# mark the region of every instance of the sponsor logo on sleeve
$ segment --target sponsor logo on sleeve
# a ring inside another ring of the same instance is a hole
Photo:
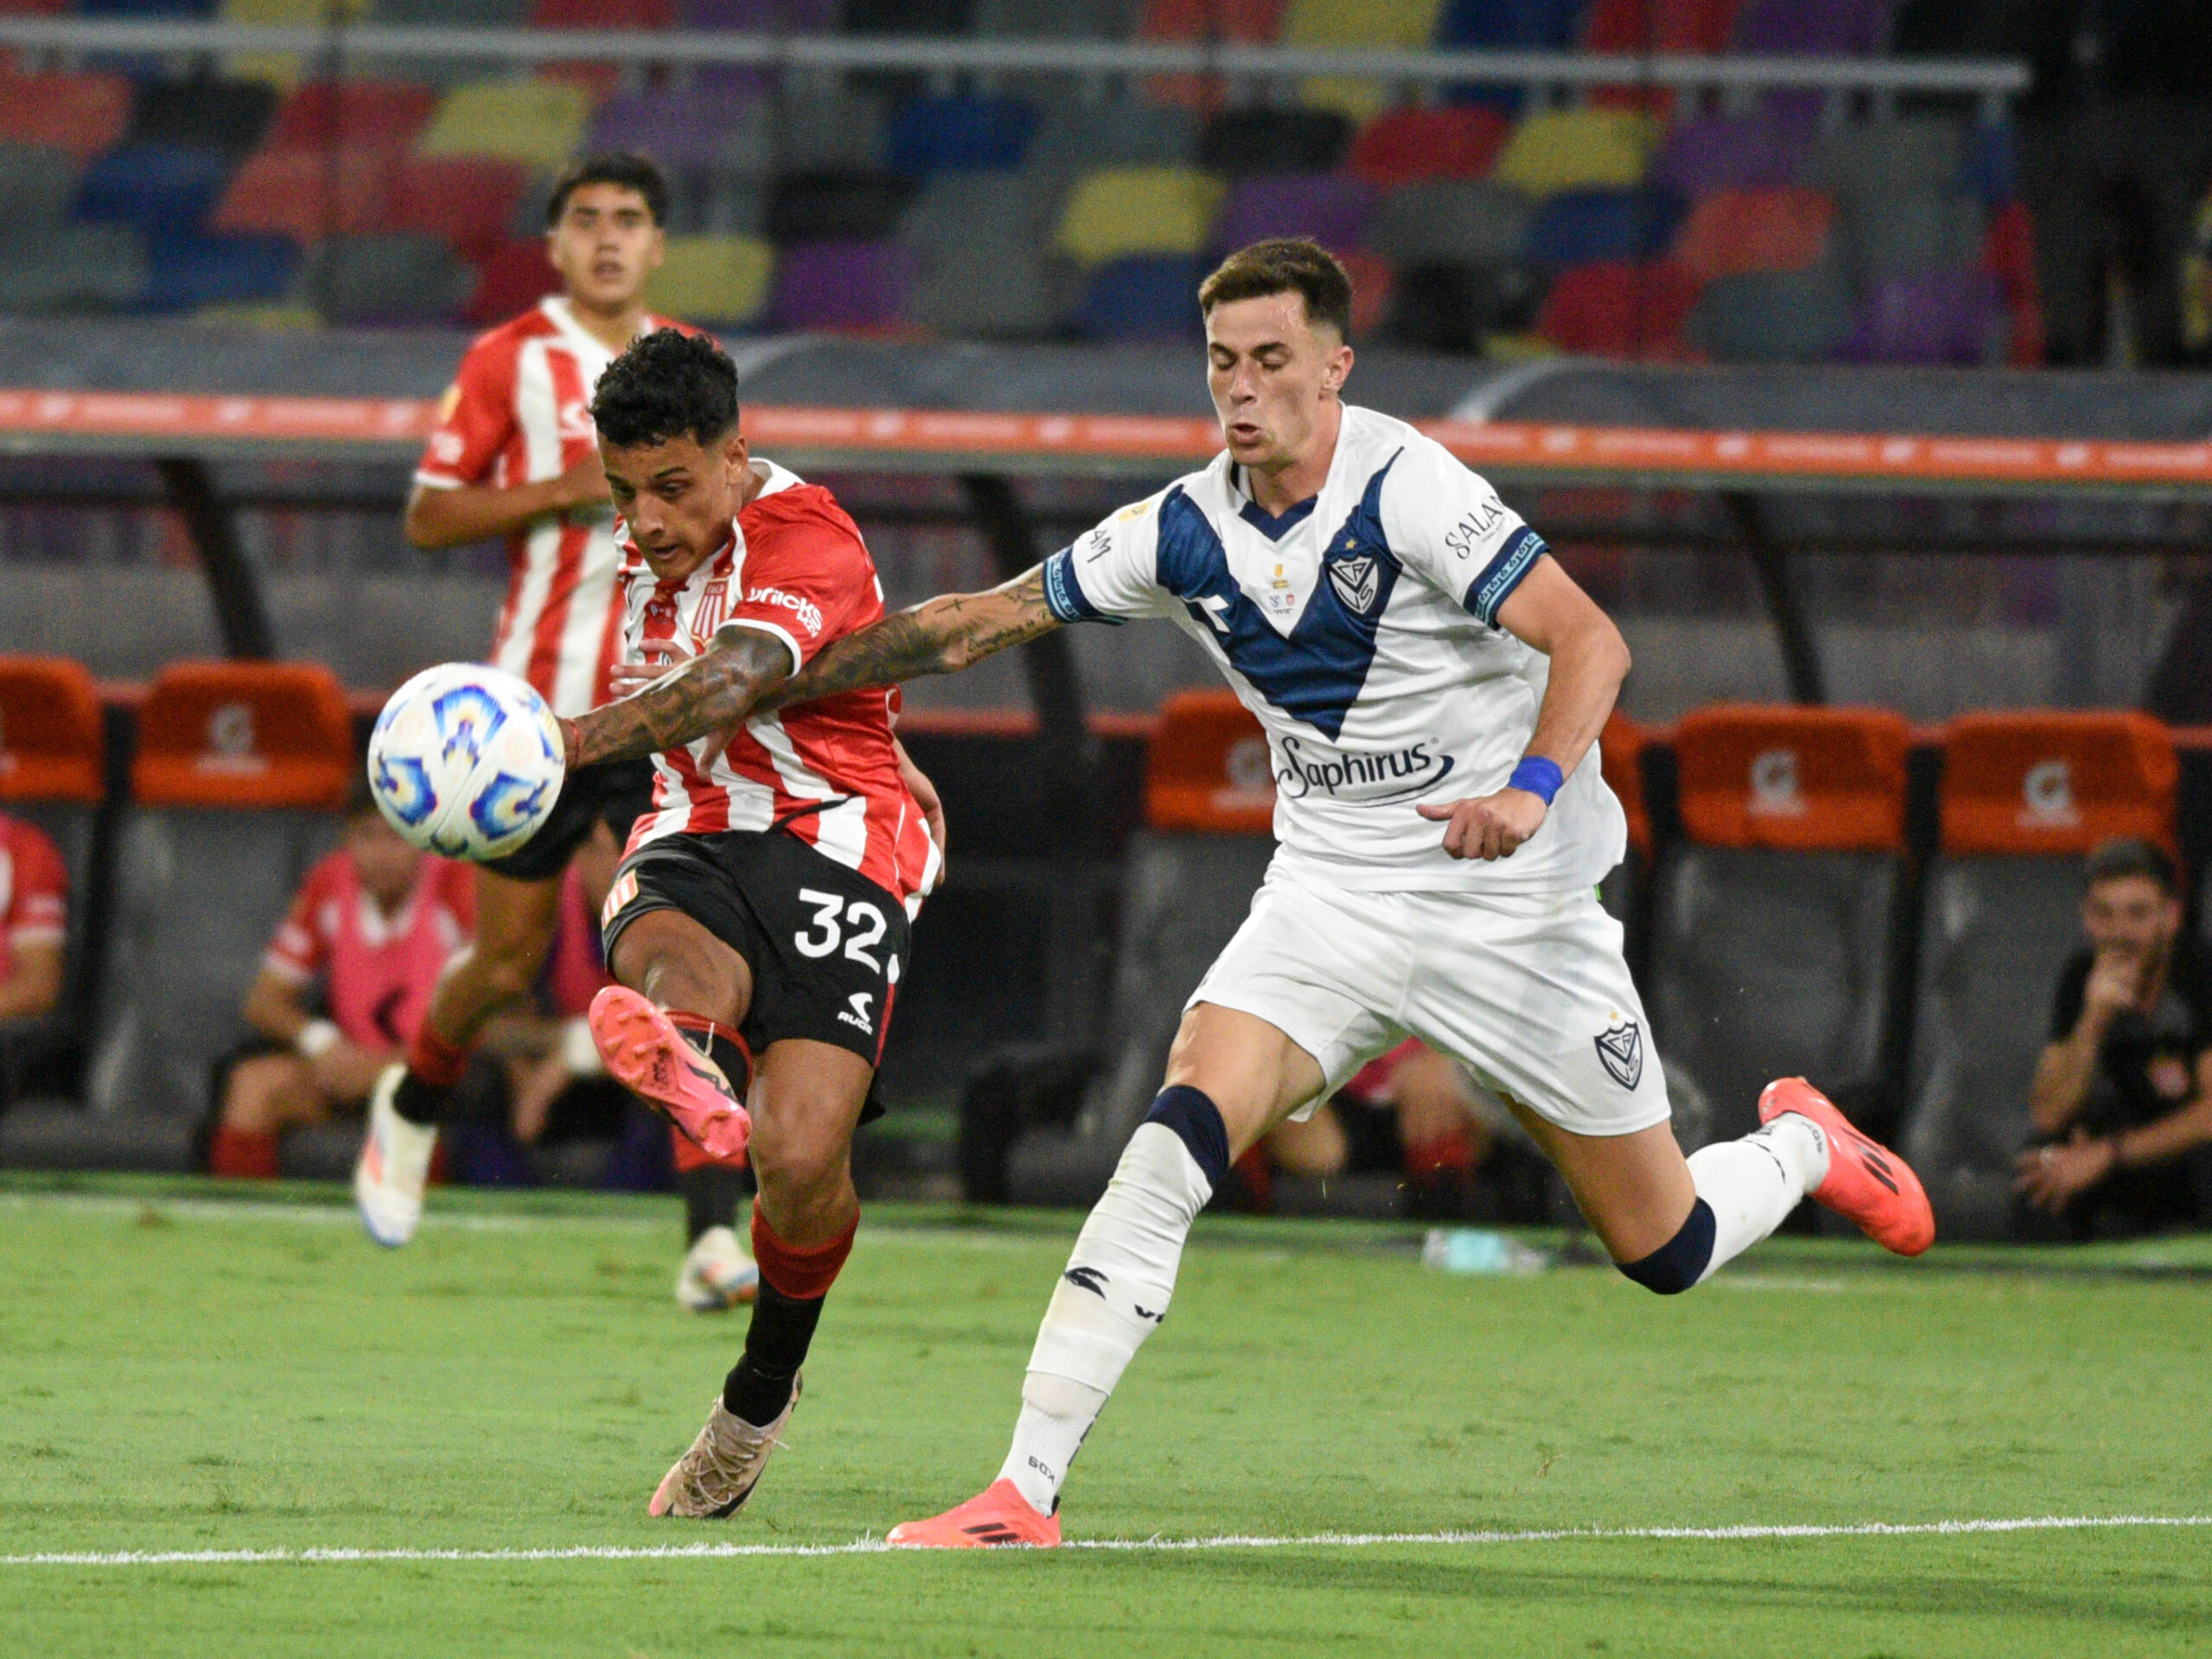
[[[1466,562],[1473,557],[1482,541],[1503,516],[1504,508],[1501,500],[1494,496],[1480,504],[1445,535],[1444,545],[1454,558]]]
[[[748,589],[745,595],[745,604],[766,606],[790,612],[810,635],[818,634],[823,626],[820,608],[811,601],[801,595],[794,595],[774,587],[762,586]]]

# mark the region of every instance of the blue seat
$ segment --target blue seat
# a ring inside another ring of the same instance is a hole
[[[186,312],[210,304],[266,302],[281,299],[289,290],[299,257],[296,244],[283,237],[251,235],[156,237],[148,244],[149,280],[140,302],[143,309],[156,312]]]
[[[1606,261],[1639,264],[1661,255],[1669,245],[1685,207],[1680,197],[1664,188],[1642,187],[1632,190],[1567,191],[1545,200],[1529,229],[1526,252],[1531,263],[1556,269]]]
[[[226,156],[212,150],[168,144],[127,145],[95,160],[80,184],[72,215],[79,222],[118,222],[135,226],[149,235],[185,233],[195,230],[216,204],[226,186],[230,168]]]
[[[1573,49],[1579,41],[1584,0],[1447,0],[1438,17],[1433,43],[1446,49]],[[1518,113],[1525,96],[1519,88],[1465,85],[1448,86],[1445,93],[1447,103],[1491,107],[1510,114]]]
[[[1205,272],[1199,259],[1182,255],[1136,255],[1105,262],[1094,271],[1075,320],[1077,331],[1087,338],[1112,341],[1182,340],[1195,337],[1200,330],[1196,290]]]
[[[80,15],[90,17],[207,20],[213,18],[217,9],[217,0],[79,0],[74,10]]]
[[[906,105],[893,120],[885,139],[885,164],[890,171],[913,177],[926,177],[936,173],[1014,171],[1021,165],[1039,122],[1038,111],[1027,102],[1015,99],[973,95],[918,99]]]

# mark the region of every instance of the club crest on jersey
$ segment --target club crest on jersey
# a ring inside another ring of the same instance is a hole
[[[1599,1057],[1607,1073],[1625,1089],[1633,1091],[1640,1083],[1643,1063],[1643,1046],[1640,1028],[1637,1021],[1626,1019],[1599,1033],[1593,1039]]]
[[[708,583],[702,590],[694,619],[693,632],[702,639],[710,638],[720,627],[728,612],[728,578],[717,577]]]
[[[1373,607],[1380,588],[1378,560],[1370,554],[1332,562],[1327,566],[1329,579],[1338,596],[1346,608],[1363,616]]]

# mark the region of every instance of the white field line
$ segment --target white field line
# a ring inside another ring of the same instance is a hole
[[[2123,1515],[1948,1520],[1927,1522],[1572,1529],[1276,1535],[1226,1535],[1210,1537],[1074,1540],[1065,1548],[1146,1553],[1313,1548],[1358,1548],[1389,1546],[1468,1546],[1648,1541],[1747,1541],[1936,1535],[1943,1536],[2116,1529],[2191,1529],[2212,1526],[2212,1516],[2164,1516]],[[546,1561],[816,1557],[888,1554],[891,1548],[879,1538],[865,1537],[849,1543],[824,1545],[702,1543],[653,1547],[584,1545],[540,1548],[457,1549],[311,1548],[303,1549],[66,1552],[0,1556],[0,1567],[124,1567],[211,1565],[313,1565],[398,1562],[513,1563]]]

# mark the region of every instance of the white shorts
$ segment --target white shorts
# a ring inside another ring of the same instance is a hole
[[[1317,1060],[1325,1076],[1325,1099],[1371,1058],[1412,1035],[1462,1063],[1490,1090],[1510,1096],[1560,1128],[1587,1136],[1624,1135],[1669,1120],[1664,1079],[1622,950],[1623,928],[1586,889],[1567,894],[1472,895],[1461,892],[1351,892],[1271,868],[1246,920],[1189,1000],[1244,1011],[1274,1026]],[[1292,1115],[1310,1116],[1319,1099]]]

